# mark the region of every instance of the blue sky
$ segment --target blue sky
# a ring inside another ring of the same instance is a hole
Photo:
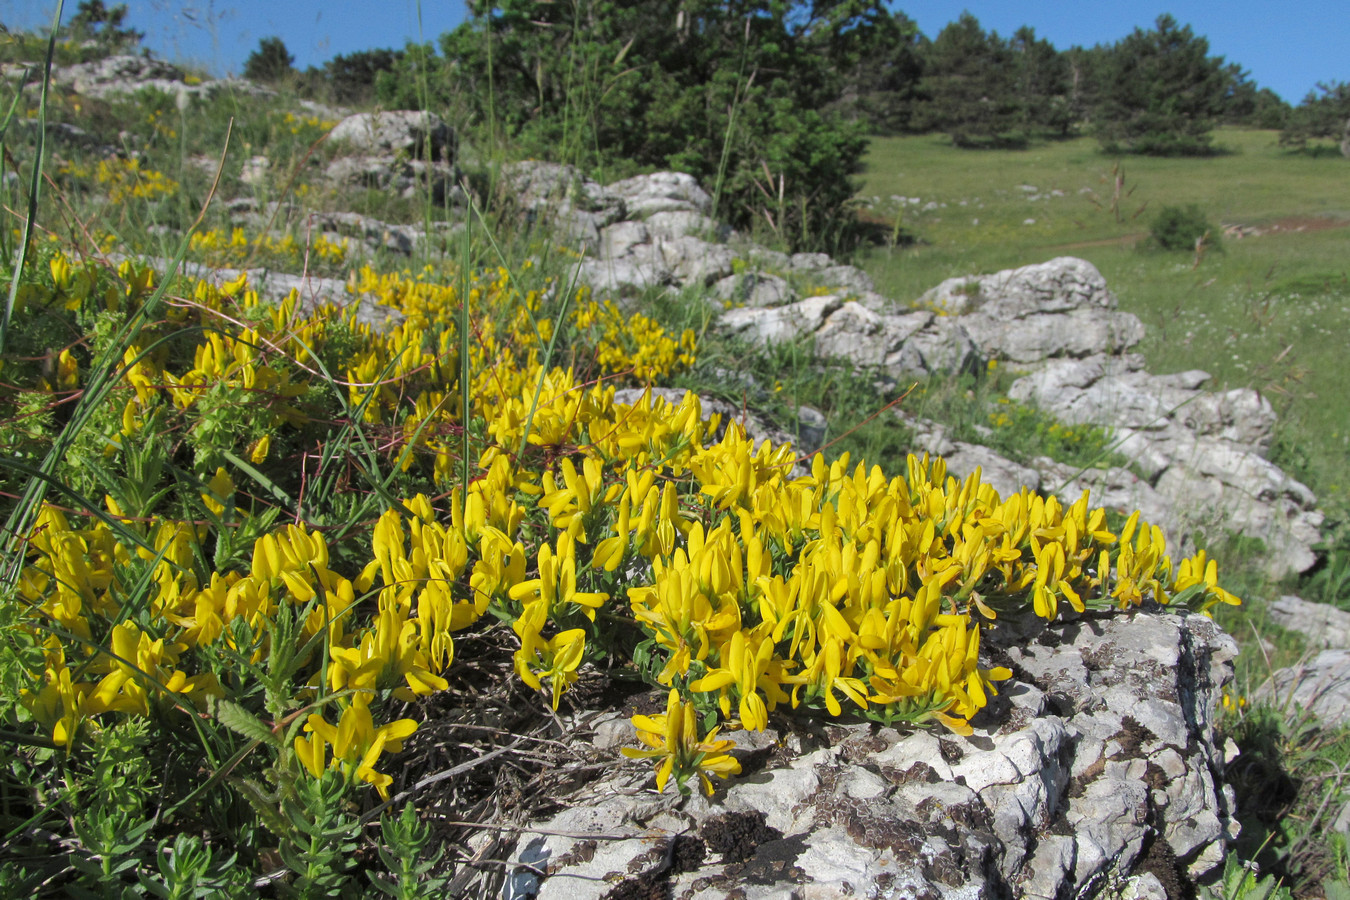
[[[1270,88],[1295,104],[1320,81],[1350,81],[1350,20],[1343,0],[1307,0],[1295,3],[1266,0],[1183,0],[1132,2],[1092,0],[929,0],[897,4],[931,37],[967,9],[986,27],[1006,36],[1025,24],[1059,48],[1113,42],[1137,27],[1149,28],[1160,13],[1169,13],[1211,41],[1211,52],[1243,66],[1260,86]],[[244,60],[263,36],[280,35],[300,67],[318,64],[336,54],[381,47],[399,47],[418,36],[418,10],[420,5],[424,39],[431,40],[463,19],[464,3],[455,0],[318,0],[128,0],[130,25],[146,33],[146,43],[160,56],[205,67],[216,74],[241,71]],[[0,21],[9,27],[44,28],[56,6],[51,0],[0,0]],[[67,16],[72,15],[78,0],[67,0]]]

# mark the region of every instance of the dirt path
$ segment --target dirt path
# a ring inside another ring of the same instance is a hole
[[[1301,216],[1287,216],[1259,225],[1231,224],[1223,226],[1223,238],[1233,240],[1238,240],[1275,234],[1302,233],[1338,229],[1350,227],[1350,220],[1327,217]],[[1119,245],[1127,248],[1148,237],[1147,231],[1108,238],[1052,245],[1045,249],[1053,251],[1067,251],[1095,247]]]

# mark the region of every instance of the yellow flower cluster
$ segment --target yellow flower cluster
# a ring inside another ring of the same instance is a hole
[[[45,508],[31,537],[19,594],[34,609],[47,660],[25,702],[58,745],[71,746],[104,715],[170,715],[173,709],[204,710],[223,692],[206,660],[218,646],[256,662],[276,652],[281,620],[300,622],[294,654],[305,648],[292,709],[313,705],[288,751],[315,776],[332,766],[386,794],[392,779],[375,767],[417,729],[410,718],[377,724],[382,703],[446,691],[456,632],[501,620],[516,634],[515,671],[528,686],[549,691],[554,708],[587,661],[620,653],[669,694],[666,715],[634,719],[660,783],[736,772],[724,745],[698,724],[713,713],[759,730],[778,707],[857,711],[882,722],[938,722],[963,734],[1008,671],[980,665],[981,634],[999,615],[1024,609],[1052,621],[1066,604],[1075,610],[1183,600],[1199,607],[1234,601],[1203,554],[1172,568],[1160,531],[1131,517],[1116,531],[1084,495],[1068,507],[1025,490],[1004,500],[978,477],[951,479],[941,461],[910,459],[904,477],[816,455],[808,475],[794,478],[791,447],[752,443],[735,425],[720,433],[692,393],[676,404],[646,394],[634,404],[614,403],[615,386],[539,361],[556,325],[543,315],[544,292],[520,293],[507,271],[488,271],[458,287],[438,283],[435,271],[383,275],[365,267],[350,277],[350,292],[375,296],[404,317],[383,331],[344,319],[358,343],[346,362],[346,398],[353,413],[396,436],[404,469],[420,459],[447,494],[442,506],[420,493],[383,512],[364,546],[344,549],[361,569],[347,576],[333,570],[325,536],[297,522],[256,539],[247,571],[200,572],[209,525],[161,520],[123,523],[143,535],[144,545],[125,547],[103,521],[77,529],[55,508]],[[136,435],[153,409],[169,407],[189,423],[202,398],[222,388],[270,398],[273,428],[299,427],[306,417],[294,403],[310,379],[294,372],[322,349],[336,312],[301,313],[297,298],[264,308],[242,278],[220,288],[198,284],[170,313],[170,325],[211,321],[187,371],[172,371],[154,350],[127,349],[123,435]],[[602,372],[664,375],[693,357],[692,334],[676,340],[648,321],[623,334],[618,310],[583,297],[560,327],[585,338]],[[470,416],[480,424],[471,481],[461,483],[460,305],[470,312]],[[218,518],[235,504],[234,473],[221,467],[206,487],[202,503]],[[143,568],[149,567],[148,620],[121,606]],[[149,271],[130,266],[125,297],[141,296],[154,281]],[[256,464],[269,454],[261,437],[247,451]],[[223,329],[217,310],[249,325]]]
[[[106,188],[108,202],[112,204],[123,203],[130,199],[154,200],[173,195],[179,191],[178,183],[157,170],[142,168],[138,158],[101,160],[97,164],[96,181]]]
[[[320,234],[311,241],[308,248],[289,234],[278,237],[262,233],[250,239],[242,228],[235,227],[228,234],[221,230],[205,230],[194,233],[190,239],[190,250],[206,262],[219,266],[243,264],[258,253],[270,260],[295,266],[305,263],[307,252],[319,261],[337,266],[345,264],[350,248],[348,239],[334,240]]]
[[[304,116],[298,116],[288,111],[281,118],[281,125],[289,130],[292,135],[299,135],[304,131],[309,137],[331,130],[338,122],[330,120],[323,120],[314,115]]]
[[[673,369],[689,367],[693,363],[695,352],[694,333],[690,330],[684,331],[679,339],[667,335],[659,325],[641,314],[624,315],[611,303],[600,304],[592,300],[579,309],[575,318],[576,328],[591,334],[591,342],[595,345],[598,361],[606,372],[630,372],[637,381],[646,383]]]
[[[672,689],[668,695],[666,714],[650,717],[639,715],[632,717],[640,739],[649,749],[623,748],[622,754],[631,758],[659,758],[656,780],[658,790],[663,790],[672,774],[680,786],[691,775],[696,775],[705,792],[711,796],[714,789],[709,773],[725,778],[740,772],[740,764],[727,753],[733,742],[716,740],[718,728],[713,728],[707,735],[699,736],[696,711],[693,704],[682,701],[677,690]]]

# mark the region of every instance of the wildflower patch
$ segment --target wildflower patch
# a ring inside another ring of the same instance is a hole
[[[655,759],[658,786],[704,787],[738,771],[719,728],[766,729],[770,715],[862,716],[889,725],[937,725],[962,735],[1011,672],[981,663],[981,636],[1004,618],[1181,602],[1202,610],[1237,599],[1219,586],[1215,564],[1202,554],[1172,566],[1160,531],[1134,515],[1114,530],[1085,494],[1069,505],[1026,491],[1004,498],[974,475],[958,481],[940,460],[910,458],[904,475],[817,454],[804,477],[792,477],[795,453],[704,418],[696,394],[674,404],[646,392],[633,405],[614,402],[616,382],[654,382],[695,361],[696,342],[581,293],[565,314],[550,290],[520,292],[507,271],[352,273],[351,293],[377,296],[404,318],[381,332],[334,308],[302,312],[298,297],[264,306],[243,277],[222,287],[184,280],[152,324],[118,354],[98,337],[142,308],[159,276],[131,263],[118,278],[57,254],[27,293],[26,314],[95,325],[93,339],[61,349],[51,375],[30,364],[30,392],[77,401],[85,375],[113,363],[112,403],[95,413],[73,459],[140,473],[138,480],[96,477],[103,508],[79,510],[46,504],[29,530],[12,602],[41,659],[23,703],[44,737],[70,754],[121,718],[146,718],[171,726],[206,719],[263,739],[273,767],[318,779],[331,769],[386,796],[392,783],[387,760],[419,726],[403,704],[449,690],[458,634],[509,628],[516,676],[556,708],[590,663],[624,667],[667,694],[665,715],[634,717],[643,748],[628,755]],[[585,372],[545,362],[557,328]],[[177,468],[200,489],[172,501],[158,489]],[[46,438],[31,434],[17,450],[35,455]],[[327,450],[341,440],[353,451],[342,460]]]

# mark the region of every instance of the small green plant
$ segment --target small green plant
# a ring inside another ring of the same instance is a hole
[[[382,843],[377,851],[389,874],[368,873],[374,887],[386,895],[403,900],[427,900],[441,896],[448,879],[430,874],[436,869],[444,851],[443,847],[431,849],[433,837],[430,827],[419,819],[415,807],[408,803],[398,817],[385,816],[381,820]]]
[[[1241,861],[1236,855],[1230,855],[1225,862],[1223,877],[1220,883],[1205,890],[1205,894],[1208,900],[1292,900],[1292,895],[1287,887],[1283,885],[1279,879],[1269,875],[1261,877],[1259,868],[1253,863]]]
[[[1193,251],[1201,247],[1216,248],[1219,244],[1218,229],[1212,225],[1202,210],[1194,203],[1184,207],[1167,205],[1163,207],[1154,218],[1150,227],[1150,233],[1153,241],[1159,248],[1169,251]]]

